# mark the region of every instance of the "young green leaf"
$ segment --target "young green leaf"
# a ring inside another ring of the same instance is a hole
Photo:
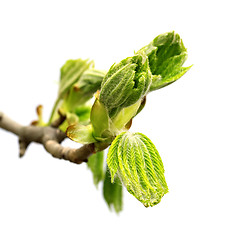
[[[103,150],[92,155],[88,158],[88,160],[87,164],[91,171],[92,171],[94,184],[97,186],[98,186],[98,183],[104,179],[104,173],[103,166],[104,158],[104,154]]]
[[[106,170],[104,182],[103,187],[103,194],[104,198],[108,205],[111,210],[112,205],[114,209],[118,214],[122,209],[123,204],[122,199],[122,185],[119,178],[117,176],[115,179],[113,183],[111,183],[111,177],[107,166]]]
[[[147,207],[155,205],[159,203],[164,194],[168,193],[168,188],[165,180],[164,173],[164,169],[163,164],[158,152],[153,144],[149,138],[144,135],[140,133],[135,133],[123,132],[115,138],[115,139],[112,143],[108,153],[107,162],[111,175],[111,181],[114,181],[115,174],[120,177],[121,181],[126,187],[128,191]]]
[[[63,96],[63,94],[69,90],[71,86],[77,82],[85,70],[86,71],[92,64],[93,66],[93,62],[91,61],[79,59],[75,59],[77,60],[68,60],[65,64],[61,69],[60,83],[59,88],[59,96]]]
[[[144,51],[147,56],[149,60],[149,64],[153,77],[151,86],[150,91],[156,90],[166,86],[176,81],[182,76],[189,70],[191,66],[189,67],[182,67],[187,58],[187,51],[179,35],[172,31],[158,36],[148,45],[144,47],[140,50],[138,52]]]

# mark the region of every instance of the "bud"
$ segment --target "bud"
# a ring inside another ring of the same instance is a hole
[[[140,52],[132,57],[126,58],[119,63],[112,66],[108,72],[103,80],[101,87],[101,93],[100,91],[99,101],[102,102],[107,109],[110,117],[112,118],[120,112],[123,108],[128,107],[134,104],[143,98],[147,93],[151,84],[151,74],[149,66],[147,56],[142,52]]]

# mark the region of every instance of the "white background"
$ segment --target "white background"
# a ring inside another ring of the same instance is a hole
[[[229,195],[230,183],[230,150],[229,83],[229,41],[229,8],[228,1],[194,1],[117,1],[8,1],[0,2],[0,110],[19,122],[26,125],[36,118],[35,109],[38,104],[44,104],[44,114],[47,119],[56,96],[60,68],[67,59],[86,58],[94,59],[98,69],[107,69],[115,62],[132,55],[134,51],[147,44],[159,34],[173,30],[180,34],[188,51],[189,57],[185,65],[195,64],[184,77],[175,83],[148,96],[146,108],[135,120],[131,130],[144,133],[153,141],[160,153],[165,167],[165,174],[170,192],[164,196],[160,204],[152,208],[146,208],[126,191],[124,199],[124,210],[119,216],[109,211],[102,197],[101,184],[98,190],[94,187],[91,174],[84,164],[76,165],[50,157],[41,146],[34,144],[30,146],[24,158],[18,159],[18,146],[16,137],[0,129],[0,239],[5,240],[22,239],[65,240],[82,239],[175,239],[179,240],[190,239],[230,239],[230,199]],[[77,146],[73,143],[66,141],[66,145]]]

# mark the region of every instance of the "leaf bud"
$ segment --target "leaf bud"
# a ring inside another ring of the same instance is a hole
[[[147,93],[151,84],[151,74],[148,62],[146,55],[142,51],[132,57],[129,57],[123,60],[119,63],[112,66],[106,75],[102,82],[100,95],[99,97],[99,101],[102,102],[107,109],[110,117],[112,118],[121,111],[122,108],[128,107],[134,104],[143,98]]]

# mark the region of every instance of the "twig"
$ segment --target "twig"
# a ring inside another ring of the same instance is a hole
[[[53,157],[67,160],[71,162],[79,164],[83,162],[86,162],[88,157],[94,152],[94,144],[87,144],[77,149],[73,149],[68,147],[64,147],[60,144],[66,137],[65,133],[58,129],[50,126],[45,127],[33,126],[23,126],[18,123],[14,121],[0,111],[0,128],[8,131],[13,133],[19,137],[20,157],[22,157],[25,153],[26,149],[31,142],[41,143],[49,154],[50,153]]]
[[[66,117],[67,116],[63,115],[60,111],[58,111],[59,117],[60,118],[58,118],[53,122],[49,125],[52,126],[50,127],[57,128],[65,121]]]

